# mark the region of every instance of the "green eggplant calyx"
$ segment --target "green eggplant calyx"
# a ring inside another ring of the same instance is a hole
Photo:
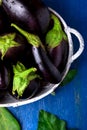
[[[67,37],[65,33],[62,28],[60,21],[59,21],[58,17],[57,17],[53,14],[51,14],[51,18],[53,19],[54,23],[54,24],[53,28],[49,31],[47,32],[46,37],[46,43],[48,50],[50,48],[54,48],[58,46],[62,41],[62,40],[66,40],[67,42]]]
[[[62,36],[60,31],[54,30],[52,30],[48,32],[46,36],[46,44],[48,49],[52,48],[56,48],[54,47],[58,46],[58,43],[59,45],[62,40]]]
[[[17,91],[18,97],[18,98],[22,96],[24,91],[30,83],[31,81],[37,78],[41,78],[40,77],[36,72],[37,72],[37,69],[33,67],[28,69],[26,69],[24,65],[21,63],[19,62],[15,65],[13,65],[13,70],[14,74],[13,81],[13,86],[12,93],[14,96]]]
[[[11,33],[3,36],[0,36],[0,50],[2,55],[1,56],[2,61],[3,59],[3,58],[8,50],[9,48],[14,47],[20,46],[21,45],[14,40],[16,36],[16,33]]]
[[[41,44],[42,46],[42,43],[39,37],[39,36],[36,35],[28,32],[22,29],[15,24],[13,23],[12,22],[11,26],[18,30],[24,37],[25,35],[26,40],[27,38],[28,43],[34,46],[39,47]]]
[[[59,19],[56,15],[52,14],[51,15],[51,19],[53,19],[54,23],[54,25],[52,29],[58,30],[62,30],[62,28],[61,23]]]

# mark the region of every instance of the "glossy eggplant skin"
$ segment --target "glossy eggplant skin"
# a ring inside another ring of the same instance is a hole
[[[0,7],[0,34],[6,33],[10,28],[10,22],[4,10]]]
[[[41,1],[43,0],[25,0],[28,4],[29,7],[33,14],[36,18],[40,26],[42,34],[43,33],[45,33],[46,32],[50,22],[50,12],[44,3],[44,2]]]
[[[1,6],[2,6],[9,17],[9,18],[11,21],[12,22],[13,22],[19,26],[27,30],[28,31],[35,32],[39,32],[39,30],[38,26],[39,26],[37,22],[35,17],[33,17],[32,13],[29,9],[27,5],[27,3],[22,0],[2,0],[2,2]]]
[[[37,47],[33,46],[32,49],[34,57],[39,69],[41,72],[44,78],[45,79],[50,82],[52,83],[56,83],[60,82],[62,77],[61,76],[60,72],[59,71],[51,61],[47,55],[46,52],[41,46]]]
[[[9,91],[9,92],[12,96],[18,100],[23,99],[29,98],[29,99],[36,95],[41,89],[41,86],[40,81],[41,80],[35,79],[31,81],[23,93],[23,95],[22,96],[18,98],[18,93],[17,95],[16,91],[14,96],[11,91],[12,91],[12,88],[10,86]]]
[[[33,56],[32,51],[32,46],[30,45],[26,45],[26,47],[24,51],[22,51],[22,56],[20,56],[19,61],[27,68],[31,68],[32,66],[36,67],[36,63]]]
[[[60,73],[62,73],[65,68],[67,62],[69,50],[68,42],[64,40],[62,40],[62,41],[57,47],[53,48],[50,49],[48,53],[49,56],[53,64],[59,69]]]
[[[14,63],[15,64],[20,58],[20,57],[24,56],[23,55],[26,51],[27,45],[26,47],[27,41],[24,37],[17,33],[16,34],[14,41],[18,43],[18,46],[10,47],[8,49],[4,57],[3,58],[4,63],[6,64],[7,62],[10,63]],[[1,58],[2,54],[0,51],[0,56]],[[5,35],[7,35],[6,33]],[[13,34],[13,33],[12,32],[12,34]]]
[[[10,76],[7,69],[4,64],[3,64],[1,60],[0,61],[0,98],[3,98],[5,95],[8,89],[10,78]]]
[[[4,26],[4,22],[3,17],[0,9],[0,34],[3,30]]]
[[[62,74],[63,75],[64,75],[64,71],[66,67],[67,61],[68,63],[69,50],[69,45],[68,41],[62,41],[61,47],[62,49],[62,56],[60,65],[57,67],[60,71]]]
[[[28,98],[33,98],[31,97],[35,96],[36,92],[37,93],[41,86],[40,85],[40,80],[36,79],[35,79],[33,80],[32,80],[25,90],[21,98],[23,99]]]
[[[68,43],[68,39],[66,34],[64,30],[64,28],[60,20],[57,16],[52,13],[51,14],[51,22],[50,26],[53,27],[49,30],[48,31],[46,35],[45,41],[46,47],[49,57],[54,65],[55,65],[56,69],[57,67],[60,72],[61,74],[65,69],[68,57],[69,49]]]

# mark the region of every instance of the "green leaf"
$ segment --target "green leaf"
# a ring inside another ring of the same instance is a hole
[[[50,94],[53,96],[57,95],[56,94],[54,91]]]
[[[0,106],[0,130],[21,130],[21,128],[18,122],[14,117],[6,108],[1,108]]]
[[[37,130],[66,130],[66,122],[62,120],[61,120],[57,117],[54,115],[43,110],[40,110],[39,115],[38,128]]]
[[[30,33],[22,29],[15,24],[12,23],[11,26],[18,30],[23,36],[27,39],[28,43],[34,46],[39,47],[41,44],[42,46],[42,43],[40,39],[37,35]]]
[[[30,81],[34,80],[35,78],[39,78],[41,77],[37,74],[36,73],[37,69],[33,67],[28,69],[26,69],[24,65],[21,63],[19,62],[15,65],[13,65],[13,73],[14,71],[13,83],[12,94],[14,95],[16,91],[18,95],[18,98],[22,96],[24,91],[27,87],[29,85]]]
[[[2,0],[0,0],[0,7],[2,4]]]
[[[73,80],[77,73],[77,70],[75,69],[73,69],[69,71],[65,78],[61,83],[60,86],[63,86],[67,84]]]
[[[54,23],[54,24],[53,28],[49,31],[47,32],[46,37],[46,44],[49,50],[49,48],[54,48],[59,45],[62,41],[63,40],[67,40],[67,37],[65,33],[62,29],[60,21],[58,18],[59,17],[57,17],[53,14],[51,14],[51,18],[53,19]]]
[[[16,34],[14,33],[11,34],[9,34],[2,36],[0,36],[0,50],[2,55],[1,58],[3,61],[3,58],[8,50],[9,48],[19,46],[21,45],[15,41],[14,40],[16,36]]]

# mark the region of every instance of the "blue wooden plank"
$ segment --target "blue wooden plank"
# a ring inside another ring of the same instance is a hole
[[[86,130],[87,122],[87,79],[87,43],[86,45],[87,37],[87,1],[85,0],[72,0],[74,1],[66,0],[44,0],[45,3],[49,6],[56,10],[64,18],[68,25],[75,28],[82,33],[83,36],[85,41],[85,48],[84,52],[80,57],[80,58],[73,63],[72,66],[78,69],[78,73],[75,79],[70,83],[64,87],[60,88],[56,90],[56,95],[54,96],[50,95],[41,100],[34,103],[19,107],[15,108],[9,108],[11,111],[17,118],[20,122],[23,130],[35,130],[37,129],[38,115],[40,109],[43,109],[52,113],[56,114],[58,117],[67,121],[68,127],[72,128],[76,128],[79,130]],[[74,39],[74,46],[77,47],[77,40]]]

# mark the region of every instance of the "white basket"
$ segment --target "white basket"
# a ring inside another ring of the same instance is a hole
[[[65,70],[64,76],[63,76],[61,81],[63,80],[69,70],[70,67],[72,62],[80,56],[83,51],[84,47],[84,41],[81,35],[77,30],[73,29],[68,26],[67,25],[63,18],[56,12],[52,9],[50,7],[49,10],[57,16],[61,21],[64,27],[64,30],[68,38],[69,47],[69,51],[68,60],[66,67],[66,72]],[[59,85],[61,82],[57,84],[50,84],[47,86],[45,86],[43,90],[37,95],[30,99],[26,98],[28,99],[18,100],[13,97],[8,93],[6,94],[5,98],[1,101],[0,102],[0,107],[8,107],[12,106],[14,107],[23,105],[31,103],[41,99],[53,92]],[[73,34],[78,38],[79,42],[79,47],[78,51],[74,54],[73,53],[73,43],[71,35],[71,33]]]

